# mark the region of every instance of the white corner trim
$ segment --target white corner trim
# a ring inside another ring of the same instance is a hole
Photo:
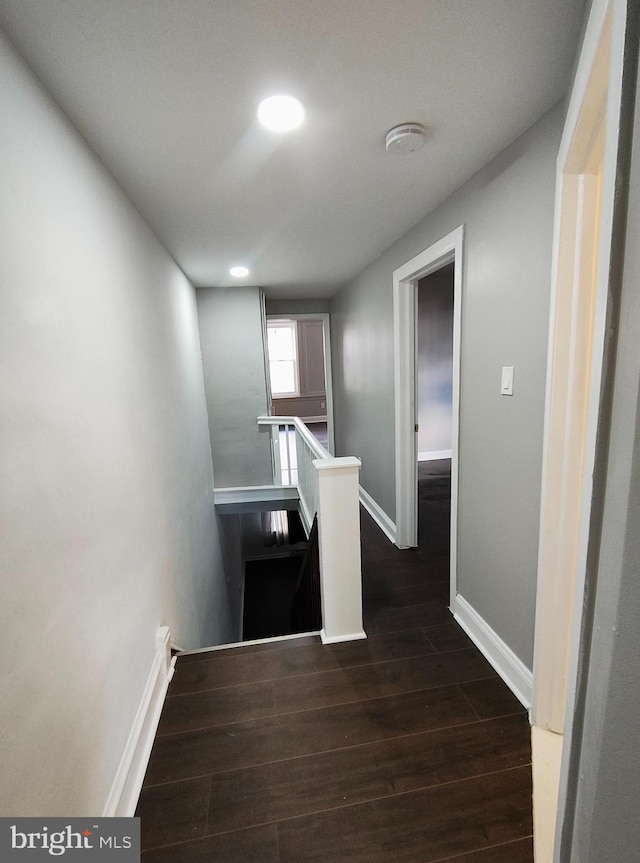
[[[444,459],[448,459],[452,458],[452,449],[447,450],[433,451],[426,451],[418,453],[418,461],[422,462],[424,461],[428,461]]]
[[[168,627],[161,627],[157,633],[156,650],[146,685],[103,811],[103,817],[133,817],[136,808],[170,679],[174,673],[175,657],[167,667],[167,659],[170,641]]]
[[[367,637],[366,633],[363,629],[360,632],[337,636],[327,636],[323,628],[320,632],[320,637],[323,644],[329,644],[366,639]]]
[[[525,708],[530,709],[532,697],[533,681],[532,673],[480,615],[461,595],[457,594],[452,610],[454,618],[476,645]]]
[[[385,512],[370,495],[364,489],[360,484],[359,491],[360,502],[365,509],[392,543],[396,544],[397,533],[396,530],[396,525]]]
[[[459,434],[462,311],[463,273],[465,269],[464,244],[465,225],[461,225],[393,272],[393,296],[395,421],[396,544],[400,549],[418,546],[417,480],[416,389],[416,301],[418,280],[454,260],[453,357],[451,454],[451,590],[455,594],[457,539]]]

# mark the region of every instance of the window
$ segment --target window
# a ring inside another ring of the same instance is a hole
[[[268,349],[271,389],[273,397],[294,396],[299,395],[299,386],[297,360],[297,325],[295,320],[270,320],[267,324]]]

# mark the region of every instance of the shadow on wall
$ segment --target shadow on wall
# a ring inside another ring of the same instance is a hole
[[[422,461],[440,457],[451,450],[452,420],[453,340],[454,263],[450,264],[420,280],[418,286],[418,421],[419,425],[418,442],[418,458]]]

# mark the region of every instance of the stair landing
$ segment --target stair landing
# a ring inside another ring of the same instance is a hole
[[[363,567],[366,640],[325,646],[314,636],[179,656],[164,708],[137,812],[142,818],[144,863],[241,863],[436,863],[532,863],[530,728],[523,708],[449,615],[446,555],[436,545],[424,552],[396,550],[363,513]]]

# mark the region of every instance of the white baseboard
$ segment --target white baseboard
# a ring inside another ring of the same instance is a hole
[[[397,534],[396,525],[377,503],[365,490],[361,485],[359,491],[360,502],[364,508],[378,525],[392,543],[396,544]]]
[[[323,644],[328,644],[345,642],[350,641],[366,639],[368,637],[363,629],[359,632],[340,636],[329,637],[323,628],[320,633],[320,637]]]
[[[161,627],[157,632],[156,650],[145,688],[115,777],[103,813],[103,817],[133,817],[138,801],[168,686],[173,674],[175,660],[170,660],[170,642],[168,627]]]
[[[489,625],[459,593],[455,600],[455,604],[452,610],[454,618],[469,636],[525,708],[530,709],[532,699],[533,677],[532,673],[521,661]]]
[[[319,636],[321,631],[315,630],[307,632],[281,636],[269,637],[265,638],[211,646],[211,647],[182,651],[180,655],[188,655],[203,654],[227,650],[239,647],[274,643],[306,638],[310,636]]]
[[[418,453],[418,462],[437,460],[444,459],[448,459],[452,458],[452,449],[447,450],[433,451],[426,451]]]

